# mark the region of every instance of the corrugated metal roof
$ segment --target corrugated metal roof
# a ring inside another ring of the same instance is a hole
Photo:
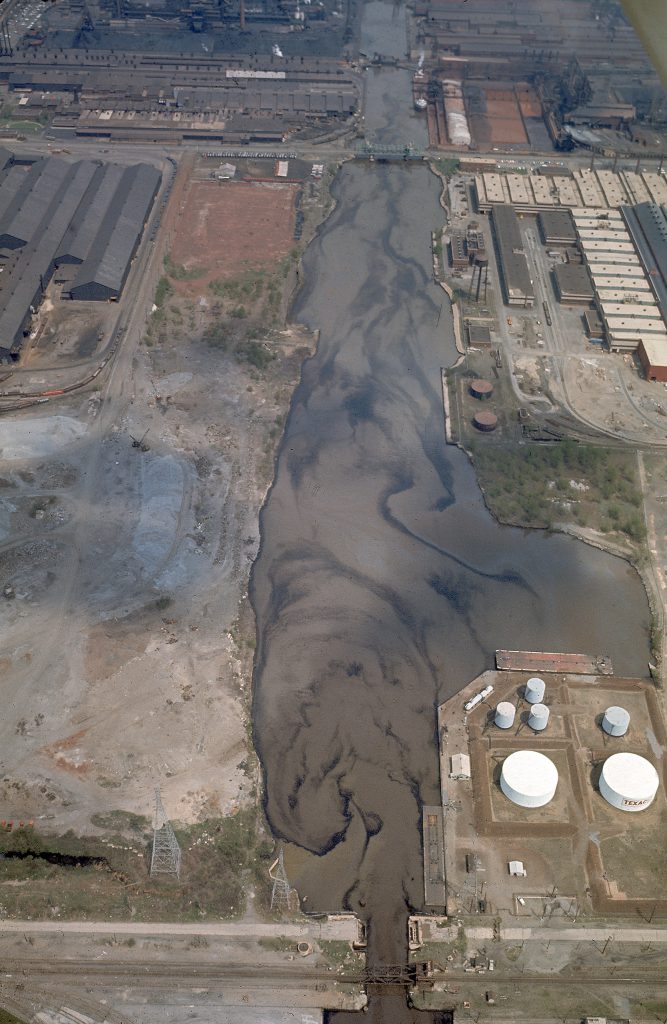
[[[22,246],[32,239],[41,223],[54,195],[60,188],[70,172],[72,165],[56,158],[48,158],[33,165],[26,177],[30,186],[21,188],[11,206],[7,211],[0,225],[0,238],[4,244]]]
[[[120,183],[125,169],[115,163],[98,167],[87,193],[76,212],[63,239],[56,257],[56,262],[68,262],[83,263],[90,251],[94,241]]]
[[[111,295],[118,295],[122,288],[133,255],[154,197],[159,187],[161,177],[156,168],[146,164],[139,164],[126,169],[106,215],[87,258],[79,270],[71,290],[73,296],[82,288],[95,285],[108,290]]]
[[[22,331],[29,318],[31,304],[39,300],[52,271],[55,253],[70,220],[74,214],[98,166],[93,161],[82,161],[73,165],[60,161],[67,173],[51,194],[51,200],[43,215],[34,238],[22,251],[13,271],[8,294],[2,293],[3,307],[0,316],[0,343],[5,350],[15,350],[20,347]]]
[[[507,291],[510,297],[534,297],[533,287],[531,282],[517,215],[511,205],[497,204],[492,209],[492,221]]]

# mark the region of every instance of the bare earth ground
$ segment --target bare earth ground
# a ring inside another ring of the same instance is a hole
[[[172,260],[194,274],[198,268],[203,272],[191,281],[178,281],[178,293],[192,297],[200,295],[207,284],[214,279],[233,277],[244,271],[267,267],[280,260],[291,248],[295,220],[294,203],[297,186],[292,184],[268,183],[194,181],[186,192],[180,208],[180,228],[172,249]]]
[[[226,331],[226,301],[215,302],[204,281],[171,281],[172,293],[136,350],[114,394],[105,385],[60,403],[0,420],[0,588],[11,584],[16,597],[0,600],[0,648],[3,715],[0,724],[0,796],[3,819],[33,821],[41,831],[95,833],[90,816],[120,809],[151,816],[154,784],[160,783],[167,813],[183,824],[234,813],[253,794],[256,778],[249,752],[246,711],[255,627],[245,599],[250,567],[258,546],[258,511],[272,476],[273,458],[291,393],[312,340],[290,330],[268,332],[252,320],[264,307],[256,303],[243,325],[246,339],[257,326],[267,358],[259,367],[206,335],[212,326]],[[206,265],[214,276],[229,275],[238,259],[269,270],[293,248],[293,187],[231,186],[246,197],[238,217],[239,195],[215,185],[216,203],[209,202],[209,188],[197,183],[179,217],[170,217],[174,256],[186,266]],[[272,306],[273,322],[281,320],[295,272],[285,267],[278,310]],[[206,217],[193,233],[193,208],[205,195]],[[315,224],[322,212],[316,201],[308,215]],[[131,445],[145,435],[146,452]]]

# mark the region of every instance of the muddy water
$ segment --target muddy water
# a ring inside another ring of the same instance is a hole
[[[307,910],[350,908],[369,921],[369,953],[374,962],[405,963],[407,910],[422,906],[423,889],[419,824],[421,803],[439,802],[434,708],[491,664],[495,647],[609,652],[619,672],[643,674],[647,659],[647,604],[639,580],[624,563],[567,538],[499,527],[486,512],[467,457],[444,445],[440,368],[455,359],[450,314],[443,292],[430,281],[429,230],[442,221],[438,182],[423,165],[346,165],[334,187],[338,207],[306,255],[303,286],[293,317],[322,332],[317,353],[304,367],[282,443],[274,485],[262,515],[262,547],[253,573],[252,596],[258,623],[254,715],[256,744],[265,770],[268,817],[275,834],[289,841],[287,867]],[[400,1000],[376,1019],[407,1021]]]

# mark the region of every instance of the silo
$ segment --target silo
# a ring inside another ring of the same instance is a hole
[[[630,717],[628,711],[621,707],[617,706],[610,706],[605,712],[602,721],[602,728],[609,736],[621,736],[625,735],[629,727]]]
[[[609,804],[623,811],[636,812],[647,808],[653,801],[659,785],[659,777],[655,768],[647,759],[632,753],[622,752],[613,755],[606,760],[603,766],[599,784],[600,793]]]
[[[528,722],[529,727],[536,731],[543,731],[547,726],[549,719],[549,708],[545,705],[541,703],[537,703],[532,706],[529,717]]]
[[[540,677],[533,677],[528,679],[525,687],[525,691],[524,695],[526,700],[531,704],[542,703],[545,695],[545,683]]]
[[[510,729],[514,723],[515,715],[515,706],[509,702],[506,701],[498,703],[495,714],[495,725],[503,729]]]
[[[485,400],[491,397],[493,393],[493,386],[491,382],[483,379],[476,379],[471,382],[470,387],[470,392],[473,397],[479,400]]]
[[[498,422],[498,418],[496,415],[489,411],[476,412],[473,418],[473,423],[476,428],[483,432],[490,432],[496,429]]]
[[[550,802],[556,791],[558,780],[558,770],[550,759],[538,752],[527,750],[520,750],[509,755],[504,761],[501,772],[500,785],[502,791],[513,803],[526,808],[540,807]]]

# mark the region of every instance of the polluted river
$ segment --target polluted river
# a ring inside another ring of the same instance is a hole
[[[435,708],[493,662],[496,647],[609,653],[620,675],[643,675],[648,658],[646,598],[638,576],[622,561],[567,537],[500,526],[488,515],[467,456],[445,445],[440,371],[456,359],[449,302],[431,275],[430,232],[443,223],[440,181],[424,163],[371,163],[356,161],[345,164],[333,186],[336,208],[306,252],[292,318],[320,332],[316,354],[306,362],[291,407],[271,489],[261,517],[261,546],[251,582],[258,629],[254,687],[254,735],[265,776],[267,816],[274,834],[285,842],[289,874],[307,911],[351,910],[368,923],[368,959],[373,966],[407,964],[407,915],[423,907],[421,805],[440,803]],[[366,73],[365,110],[367,139],[386,145],[425,144],[424,120],[411,110],[410,71],[375,67]],[[403,8],[374,0],[365,6],[362,49],[404,59],[407,47]],[[384,985],[371,993],[369,1019],[392,1023],[430,1019],[406,1007],[404,993]],[[335,1014],[330,1019],[353,1021],[357,1015]]]

